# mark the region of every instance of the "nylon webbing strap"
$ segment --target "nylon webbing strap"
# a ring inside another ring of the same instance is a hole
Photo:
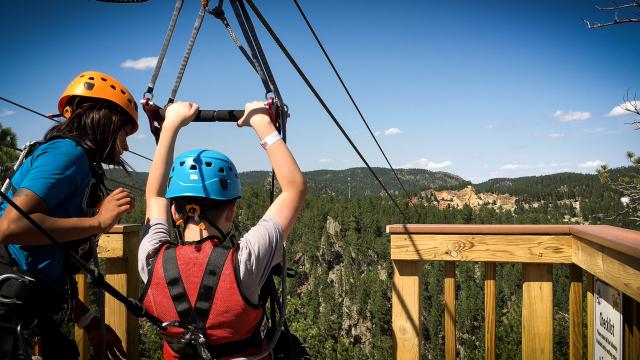
[[[206,10],[206,6],[203,2],[195,22],[194,27],[182,60],[170,97],[167,103],[172,103],[175,99],[181,82],[187,65],[196,39],[200,30]]]
[[[181,278],[178,266],[175,246],[167,245],[164,252],[162,262],[165,279],[166,283],[180,321],[181,322],[185,322],[189,317],[191,315],[192,309],[184,284]]]
[[[251,56],[240,42],[237,37],[235,33],[229,23],[222,8],[217,7],[208,12],[213,16],[220,20],[225,27],[231,38],[234,43],[248,62],[250,66],[254,69],[260,78],[266,91],[269,92],[270,88],[268,81],[260,68],[256,66],[256,64]]]
[[[149,94],[153,98],[153,91],[163,63],[170,42],[182,7],[185,0],[177,0],[172,17],[163,42],[161,50],[156,63],[154,71],[145,94]]]
[[[243,2],[238,0],[232,0],[233,2],[237,2],[242,16],[247,29],[254,45],[254,50],[257,55],[260,62],[262,66],[263,70],[266,75],[276,99],[282,103],[282,98],[269,65],[268,61],[265,55],[262,47],[254,27],[250,16]]]
[[[214,247],[209,256],[201,281],[198,293],[196,297],[194,306],[192,307],[179,271],[176,253],[176,247],[168,245],[164,252],[162,262],[166,283],[180,321],[188,325],[194,325],[199,329],[204,329],[207,320],[210,312],[215,293],[229,250],[219,247]]]
[[[211,253],[203,274],[200,286],[195,302],[191,318],[193,323],[200,328],[204,328],[210,313],[216,290],[226,260],[230,250],[220,247],[214,247]]]

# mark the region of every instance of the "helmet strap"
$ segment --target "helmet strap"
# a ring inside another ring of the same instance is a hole
[[[200,232],[200,241],[209,237],[210,236],[205,237],[203,233],[206,227],[205,221],[215,229],[219,234],[222,245],[230,235],[232,231],[224,232],[221,227],[211,220],[203,213],[198,205],[192,204],[185,207],[185,212],[182,218],[178,219],[175,223],[174,227],[178,235],[181,244],[184,243],[184,233],[186,229],[186,222],[189,217],[193,217],[195,223],[198,227]],[[235,246],[235,239],[230,240]]]

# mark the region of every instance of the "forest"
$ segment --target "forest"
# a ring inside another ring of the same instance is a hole
[[[391,265],[388,235],[385,231],[386,225],[405,222],[398,210],[391,202],[378,194],[368,195],[356,189],[375,188],[352,184],[351,197],[344,190],[349,178],[356,179],[363,169],[350,169],[338,172],[328,171],[305,173],[312,189],[299,219],[287,242],[288,263],[298,274],[288,282],[287,321],[292,332],[301,339],[312,359],[390,359],[392,349],[391,326]],[[468,206],[458,209],[439,209],[435,206],[402,204],[408,223],[469,224],[565,224],[565,215],[575,215],[575,209],[556,200],[580,199],[582,221],[597,224],[608,224],[638,229],[637,223],[615,216],[623,210],[619,193],[600,183],[596,175],[566,173],[543,176],[512,179],[495,179],[474,186],[485,191],[515,194],[519,197],[517,208],[513,212],[482,207],[476,210]],[[457,338],[459,359],[483,359],[483,287],[484,265],[479,263],[459,263],[457,267]],[[521,266],[517,264],[499,264],[497,268],[497,356],[501,359],[514,359],[520,357],[521,309]],[[423,340],[422,359],[440,359],[444,358],[443,303],[443,264],[439,262],[425,262],[423,272]],[[245,181],[235,229],[239,236],[255,224],[269,206],[269,172],[253,172],[240,175]],[[557,264],[554,268],[554,358],[568,358],[568,267]],[[413,196],[424,189],[442,188],[444,179],[453,187],[469,184],[454,175],[420,170],[408,171],[400,170],[400,176],[414,178],[408,187]],[[142,324],[141,357],[147,359],[161,359],[159,338],[148,324]],[[110,177],[143,186],[146,174],[135,174],[125,179],[111,172]],[[125,222],[141,222],[144,210],[142,205]],[[525,208],[524,203],[530,200],[540,201],[542,206]]]

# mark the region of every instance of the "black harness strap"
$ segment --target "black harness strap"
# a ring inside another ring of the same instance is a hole
[[[163,269],[167,286],[181,323],[186,326],[194,326],[203,331],[210,313],[215,293],[229,250],[220,247],[216,247],[212,250],[204,271],[197,296],[193,308],[190,302],[179,271],[176,253],[176,246],[169,245],[165,250],[162,261]]]

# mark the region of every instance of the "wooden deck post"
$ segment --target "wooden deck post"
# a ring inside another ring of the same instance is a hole
[[[456,360],[456,263],[452,261],[444,261],[444,296],[445,306],[444,310],[445,350],[445,360]]]
[[[587,359],[594,359],[594,325],[595,320],[594,315],[595,308],[594,289],[594,276],[587,272],[585,277],[587,302]]]
[[[583,280],[583,273],[581,268],[572,264],[570,269],[569,309],[570,335],[570,360],[581,360],[583,357],[583,306],[582,290]]]
[[[553,357],[553,307],[552,276],[552,265],[527,263],[523,265],[523,288],[522,321],[522,360],[539,360],[546,359],[551,360]]]
[[[485,360],[496,360],[496,276],[496,263],[492,262],[486,262],[485,265],[484,295],[485,331],[485,337],[484,341],[485,345]]]
[[[98,256],[103,261],[106,281],[127,297],[137,298],[139,293],[139,277],[137,273],[137,251],[139,243],[139,237],[140,225],[116,225],[111,230],[100,237],[98,244]],[[109,295],[105,293],[105,323],[112,327],[119,336],[128,355],[127,359],[134,360],[138,359],[139,332],[138,319],[126,311],[126,307]],[[76,329],[76,341],[81,352],[81,359],[88,359],[86,351],[86,340],[84,336],[77,336],[83,333]],[[84,301],[88,298],[88,292],[85,285],[79,285],[79,289],[84,289],[79,298]],[[85,284],[84,275],[77,279]]]
[[[393,349],[394,359],[408,359],[415,360],[420,358],[421,342],[421,333],[420,308],[421,296],[420,275],[422,267],[422,262],[418,261],[411,261],[393,260],[392,309],[392,323]]]

